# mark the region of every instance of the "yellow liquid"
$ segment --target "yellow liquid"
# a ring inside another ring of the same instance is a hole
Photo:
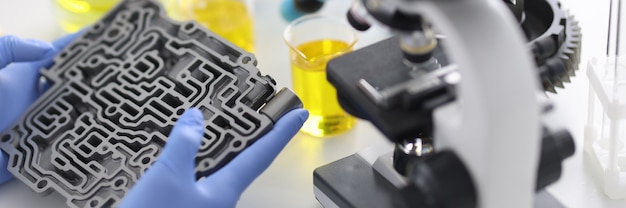
[[[308,110],[310,114],[308,119],[303,126],[301,131],[314,136],[320,137],[336,135],[345,132],[353,127],[356,123],[356,118],[350,115],[343,110],[338,103],[335,88],[326,80],[326,64],[330,59],[347,52],[351,50],[350,46],[346,42],[334,40],[323,39],[304,43],[296,47],[301,54],[291,51],[291,55],[292,75],[294,90],[304,104],[304,108]]]
[[[120,1],[118,0],[54,0],[58,8],[58,16],[62,30],[66,33],[72,33],[77,31],[88,25],[89,25],[97,21],[107,12]]]
[[[253,22],[247,7],[243,1],[231,0],[191,0],[191,12],[194,19],[207,28],[236,45],[249,52],[254,52]]]

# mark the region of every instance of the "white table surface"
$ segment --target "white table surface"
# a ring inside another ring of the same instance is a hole
[[[266,172],[261,175],[244,193],[239,202],[238,207],[321,207],[314,198],[312,173],[315,168],[367,148],[376,147],[388,147],[391,151],[391,144],[371,125],[366,121],[360,121],[352,131],[337,137],[321,139],[299,134],[291,141]],[[557,117],[570,131],[574,135],[577,146],[576,154],[565,162],[562,178],[547,189],[568,207],[626,207],[626,200],[610,200],[599,189],[583,161],[582,151],[583,129],[586,116],[587,94],[586,61],[593,56],[603,55],[605,48],[607,17],[608,0],[562,0],[562,5],[572,11],[580,22],[583,32],[583,47],[581,67],[577,75],[565,89],[550,97],[557,105]],[[262,73],[272,75],[281,86],[291,86],[288,58],[288,50],[282,40],[282,32],[286,24],[279,16],[279,5],[282,0],[257,0],[255,4],[255,16],[256,54]],[[51,40],[59,36],[51,0],[0,0],[0,33],[18,35],[24,37]],[[0,207],[65,207],[65,200],[56,193],[43,197],[33,192],[18,180],[14,180],[0,187]],[[350,2],[349,0],[330,0],[321,12],[342,16]],[[357,48],[381,39],[386,35],[381,29],[375,29],[363,34]]]

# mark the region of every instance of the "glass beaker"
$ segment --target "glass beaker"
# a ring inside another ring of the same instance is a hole
[[[93,23],[100,19],[103,15],[119,2],[119,0],[54,0],[61,29],[65,33],[72,33],[77,31],[88,25]]]
[[[329,60],[340,55],[351,52],[358,39],[358,33],[342,19],[338,17],[319,15],[308,15],[295,20],[288,25],[284,32],[284,39],[290,50],[290,58],[293,86],[294,90],[299,97],[310,114],[301,131],[310,135],[320,137],[336,135],[350,130],[356,123],[356,118],[344,111],[338,103],[335,88],[326,80],[326,66]]]
[[[179,0],[179,4],[182,10],[182,15],[187,19],[193,19],[202,25],[236,45],[249,52],[254,52],[254,33],[252,14],[252,0]]]
[[[54,0],[55,10],[63,33],[73,33],[97,21],[116,5],[121,1],[119,0]],[[177,0],[158,0],[157,2],[161,3],[166,9],[167,13],[171,18],[179,20],[182,19],[181,9],[178,4]]]

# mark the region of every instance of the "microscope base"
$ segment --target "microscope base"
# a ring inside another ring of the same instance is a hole
[[[332,208],[336,207],[349,208],[375,207],[379,208],[390,207],[400,208],[417,207],[430,207],[425,201],[425,197],[420,195],[408,195],[399,187],[395,186],[373,168],[371,164],[359,154],[354,154],[318,168],[314,172],[314,193],[320,204],[326,208]],[[547,191],[541,191],[536,194],[534,207],[539,208],[548,207],[553,208],[566,207]]]

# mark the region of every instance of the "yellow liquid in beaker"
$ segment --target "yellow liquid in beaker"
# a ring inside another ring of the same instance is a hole
[[[304,43],[295,47],[302,55],[298,55],[295,51],[291,51],[291,56],[292,74],[294,90],[304,104],[304,108],[308,110],[310,115],[301,130],[308,134],[319,137],[330,136],[345,132],[353,127],[356,123],[356,119],[344,111],[338,103],[335,88],[326,80],[326,64],[330,59],[342,54],[351,50],[350,45],[343,41],[323,39]]]
[[[111,9],[121,1],[119,0],[54,0],[57,12],[57,15],[63,32],[68,33],[73,33],[99,20]],[[190,3],[180,0],[155,0],[163,6],[164,6],[166,12],[169,17],[175,20],[182,21],[187,20],[190,12],[190,11],[182,8]]]
[[[249,52],[254,52],[253,22],[252,18],[244,1],[228,0],[191,0],[192,3],[191,8],[192,15],[195,20],[212,31],[236,45]]]
[[[54,0],[58,8],[58,16],[62,30],[66,33],[72,33],[77,31],[88,25],[93,23],[97,21],[107,12],[120,1],[118,0]]]

